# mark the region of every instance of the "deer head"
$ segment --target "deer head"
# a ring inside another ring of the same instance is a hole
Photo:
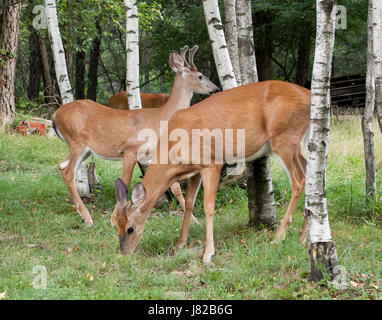
[[[189,62],[187,62],[185,55],[188,50],[188,46],[183,47],[180,51],[182,53],[173,52],[170,54],[169,63],[172,70],[178,74],[180,73],[186,85],[190,91],[201,94],[207,95],[218,92],[221,90],[204,75],[200,73],[194,63],[194,56],[197,51],[199,47],[196,44],[189,52]]]
[[[111,223],[115,226],[118,233],[119,234],[120,248],[122,254],[132,254],[142,238],[146,219],[141,213],[141,209],[145,202],[146,195],[146,191],[142,183],[139,183],[133,188],[131,201],[127,201],[127,195],[128,189],[122,179],[118,178],[115,184],[115,189],[117,204],[111,219]]]

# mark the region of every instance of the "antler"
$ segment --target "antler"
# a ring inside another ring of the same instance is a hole
[[[195,71],[197,70],[197,66],[196,68],[194,61],[194,56],[197,51],[198,51],[199,47],[198,45],[194,45],[192,49],[189,52],[189,61],[191,65],[191,69]]]
[[[187,61],[185,56],[187,51],[188,51],[189,47],[187,45],[182,48],[180,50],[181,55],[184,61],[185,68],[186,67],[188,67],[190,69],[192,68],[188,62]]]

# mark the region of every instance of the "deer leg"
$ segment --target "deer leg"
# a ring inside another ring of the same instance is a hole
[[[179,182],[176,182],[172,184],[170,188],[173,194],[174,194],[182,208],[183,212],[185,212],[186,208],[185,200],[184,199]],[[191,220],[197,224],[199,225],[199,223],[193,214],[191,212]],[[196,195],[195,196],[196,198]]]
[[[58,168],[69,191],[77,213],[79,213],[82,218],[87,226],[92,226],[93,222],[92,218],[88,210],[84,204],[80,196],[79,195],[74,183],[75,179],[75,174],[81,162],[86,159],[87,156],[84,151],[83,153],[71,153],[70,156],[59,163]]]
[[[307,237],[307,220],[304,213],[304,219],[302,228],[300,234],[300,243],[304,245],[306,243]],[[305,177],[307,161],[303,155],[301,153],[299,156],[300,165],[304,174],[304,180],[305,178]]]
[[[289,175],[292,191],[291,199],[288,206],[286,213],[283,218],[276,234],[275,242],[279,242],[285,238],[286,232],[292,220],[292,217],[305,185],[305,173],[302,168],[300,164],[299,155],[300,157],[300,151],[295,149],[292,145],[285,145],[278,150],[272,147],[275,153],[279,155]]]
[[[222,165],[218,165],[220,166],[211,167],[204,169],[201,173],[203,181],[204,195],[204,209],[206,220],[206,239],[204,252],[203,257],[203,263],[210,263],[215,254],[214,246],[213,227],[213,217],[215,209],[216,194],[218,189],[221,169]]]
[[[200,187],[201,181],[201,177],[199,174],[190,178],[187,187],[185,204],[184,217],[182,227],[180,234],[179,239],[172,253],[174,253],[184,246],[187,242],[190,220],[193,216],[192,213],[197,194]]]
[[[137,163],[136,158],[130,155],[125,155],[124,158],[124,160],[122,172],[122,179],[128,188],[131,181],[132,176],[135,165]]]

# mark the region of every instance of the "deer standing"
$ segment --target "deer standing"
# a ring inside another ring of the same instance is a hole
[[[160,93],[155,94],[151,93],[140,93],[141,98],[142,108],[158,108],[164,105],[169,99],[171,95]],[[129,110],[126,90],[115,94],[109,99],[108,106],[115,109],[125,110]]]
[[[187,133],[189,141],[177,156],[175,165],[169,159],[167,164],[151,163],[142,181],[133,188],[131,202],[126,200],[127,189],[122,180],[118,179],[115,186],[118,210],[114,211],[110,222],[116,227],[120,240],[120,249],[123,254],[132,254],[141,239],[147,217],[161,194],[175,181],[188,180],[185,213],[179,239],[175,249],[178,249],[187,243],[189,224],[197,192],[202,180],[204,191],[204,210],[206,218],[206,240],[203,261],[209,263],[215,254],[213,238],[213,218],[220,173],[223,163],[231,163],[239,160],[251,161],[274,152],[281,160],[290,179],[292,191],[290,203],[276,235],[276,241],[284,239],[294,211],[305,185],[305,176],[306,160],[302,154],[300,145],[305,139],[310,120],[310,91],[300,86],[280,81],[265,81],[246,85],[222,92],[212,96],[186,110],[179,111],[173,115],[168,124],[169,135],[176,130]],[[223,140],[219,142],[216,137],[210,144],[202,144],[197,153],[191,146],[191,139],[201,139],[200,130],[223,132]],[[156,157],[160,160],[162,144],[166,146],[167,158],[179,142],[162,135],[156,150]],[[233,139],[229,140],[224,134],[227,130],[239,131],[245,129],[245,146],[241,145]],[[227,156],[227,148],[242,148],[242,159]],[[223,148],[224,159],[219,159],[216,146]],[[210,161],[204,159],[204,154],[210,154]]]
[[[198,71],[193,60],[194,56],[199,46],[194,46],[189,53],[189,63],[185,60],[185,55],[188,49],[187,45],[181,51],[181,55],[175,52],[171,53],[169,61],[171,68],[177,73],[169,100],[161,108],[133,110],[117,110],[99,104],[90,100],[78,100],[62,106],[52,115],[57,134],[67,143],[70,153],[69,157],[61,161],[58,166],[61,174],[74,202],[76,209],[88,226],[93,224],[90,213],[82,201],[74,185],[75,174],[80,163],[92,154],[110,160],[124,160],[122,177],[125,184],[129,185],[134,167],[138,160],[137,155],[139,147],[144,143],[137,138],[137,132],[143,129],[152,129],[158,134],[160,127],[160,121],[168,120],[176,111],[190,107],[190,101],[194,92],[207,95],[219,91],[219,88],[206,77]],[[184,202],[179,183],[174,183],[170,188],[184,209]],[[155,150],[156,145],[150,146]]]

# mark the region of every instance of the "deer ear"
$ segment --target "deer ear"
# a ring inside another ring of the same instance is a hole
[[[174,52],[170,54],[169,64],[173,71],[177,73],[178,72],[182,72],[186,71],[185,67],[184,66],[184,61],[181,55],[180,55],[176,52]]]
[[[144,205],[146,198],[146,192],[145,188],[142,183],[138,182],[133,189],[132,194],[132,203],[140,208]]]
[[[122,179],[118,178],[115,183],[115,191],[117,202],[122,206],[124,206],[126,202],[127,198],[128,189]]]

